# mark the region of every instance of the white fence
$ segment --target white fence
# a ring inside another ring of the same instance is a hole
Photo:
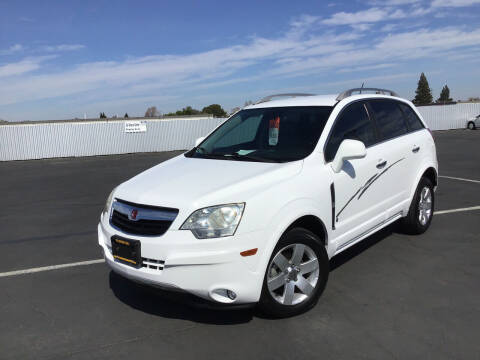
[[[221,123],[225,119],[198,117],[190,118],[149,119],[139,127],[125,127],[130,120],[101,121],[57,122],[0,125],[0,161],[35,159],[61,157],[72,157],[145,152],[153,152],[190,149],[193,145],[196,138],[204,136]],[[418,107],[420,112],[432,130],[443,130],[459,128],[465,128],[467,119],[480,114],[480,103],[463,103],[454,105]]]
[[[145,121],[146,127],[145,132],[128,132],[126,125],[133,122],[128,120],[104,121],[57,122],[32,124],[0,125],[0,161],[35,159],[61,157],[74,157],[128,153],[165,151],[189,149],[193,147],[195,139],[208,133],[225,119],[218,118],[204,118],[150,119]]]
[[[459,104],[449,105],[421,106],[417,108],[430,128],[433,130],[443,130],[465,128],[467,123],[467,120],[472,117],[480,114],[480,103],[457,103]]]

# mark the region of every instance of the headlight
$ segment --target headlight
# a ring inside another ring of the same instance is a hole
[[[102,213],[104,216],[104,214],[108,214],[112,205],[114,192],[115,192],[116,188],[114,188],[108,197]]]
[[[244,203],[240,203],[236,204],[230,204],[214,206],[200,209],[191,214],[190,216],[181,227],[180,230],[191,230],[195,237],[199,239],[215,238],[219,237],[230,236],[234,234],[241,219],[245,205]]]

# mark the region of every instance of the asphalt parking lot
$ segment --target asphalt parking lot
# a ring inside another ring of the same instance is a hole
[[[1,276],[6,272],[101,258],[96,236],[96,226],[107,195],[114,186],[143,170],[177,154],[173,152],[84,158],[9,162],[0,163],[0,252],[0,359],[135,359],[152,358],[175,359],[244,359],[305,359],[312,358],[335,359],[480,359],[480,209],[435,215],[430,230],[422,236],[409,236],[397,233],[393,225],[330,260],[332,270],[327,288],[317,306],[309,312],[294,318],[279,320],[266,319],[254,310],[212,310],[188,296],[167,293],[140,286],[111,273],[103,263],[13,276]],[[435,133],[441,176],[436,201],[436,211],[480,206],[480,183],[456,179],[480,180],[480,131],[459,130]]]

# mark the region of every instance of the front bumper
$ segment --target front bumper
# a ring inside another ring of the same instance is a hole
[[[222,303],[241,304],[258,302],[263,282],[264,272],[260,267],[261,248],[260,239],[264,239],[262,232],[256,232],[217,239],[201,240],[196,239],[189,230],[170,230],[160,237],[147,237],[127,235],[111,227],[109,223],[102,219],[98,226],[98,241],[103,250],[106,262],[113,271],[132,280],[150,285],[166,288],[183,290],[205,299]],[[113,257],[111,251],[111,238],[114,234],[124,237],[141,241],[141,252],[145,267],[135,268],[116,261]],[[253,248],[260,249],[255,256],[241,257],[240,252]],[[226,290],[233,291],[236,295],[235,300],[228,297]]]

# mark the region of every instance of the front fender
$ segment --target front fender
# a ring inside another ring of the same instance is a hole
[[[291,201],[279,210],[271,219],[266,229],[272,229],[265,244],[264,251],[261,262],[259,264],[259,271],[265,272],[274,249],[280,238],[290,225],[303,216],[312,215],[318,217],[324,224],[328,224],[326,217],[329,214],[324,214],[318,205],[313,200],[304,198]],[[326,244],[327,253],[331,256],[329,249],[328,241],[330,233],[328,227],[325,226],[326,232]]]

